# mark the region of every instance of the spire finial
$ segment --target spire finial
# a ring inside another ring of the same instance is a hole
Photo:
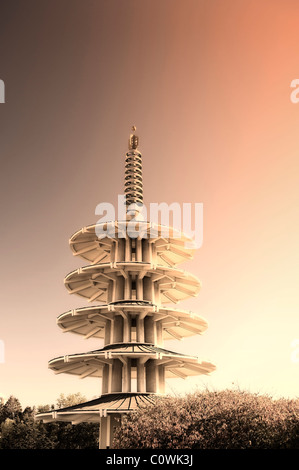
[[[139,141],[138,136],[137,137],[134,133],[136,131],[136,127],[134,124],[131,128],[131,129],[133,132],[133,134],[130,135],[129,144],[129,150],[137,149]]]
[[[126,154],[125,167],[125,187],[124,187],[126,202],[127,207],[132,204],[143,204],[143,193],[142,170],[142,156],[139,150],[137,150],[139,141],[138,136],[134,134],[136,130],[136,126],[132,126],[131,129],[132,133],[129,140],[129,150]]]

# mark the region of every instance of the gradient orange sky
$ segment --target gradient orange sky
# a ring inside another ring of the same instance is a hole
[[[220,389],[237,387],[274,396],[295,397],[299,395],[299,364],[291,361],[291,342],[299,338],[298,291],[299,168],[298,147],[299,105],[290,101],[290,82],[299,76],[299,3],[294,0],[42,0],[2,0],[0,7],[0,79],[5,81],[6,103],[0,104],[1,208],[1,305],[0,339],[5,343],[5,362],[0,365],[0,396],[16,395],[24,406],[54,403],[60,393],[80,392],[90,399],[100,394],[100,382],[91,378],[81,379],[48,371],[47,363],[51,358],[70,353],[86,351],[102,347],[101,341],[63,333],[56,325],[56,317],[69,309],[87,305],[84,300],[68,294],[63,284],[64,275],[86,263],[73,257],[68,245],[68,238],[82,227],[96,222],[95,207],[101,202],[117,203],[117,195],[123,193],[124,157],[131,125],[137,126],[143,158],[145,202],[203,202],[204,223],[203,244],[192,261],[180,266],[201,278],[202,290],[198,297],[177,305],[199,313],[210,322],[206,333],[181,342],[165,342],[165,348],[197,355],[216,364],[218,370],[209,377],[167,381],[168,392],[180,392],[205,387]]]

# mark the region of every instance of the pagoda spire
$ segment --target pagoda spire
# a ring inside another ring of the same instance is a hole
[[[132,126],[132,134],[130,135],[128,152],[126,153],[125,162],[125,173],[124,190],[126,203],[126,207],[132,204],[143,205],[143,191],[142,168],[142,155],[138,149],[139,139],[135,133],[136,129],[136,126]]]

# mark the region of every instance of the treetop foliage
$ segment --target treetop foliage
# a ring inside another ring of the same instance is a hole
[[[193,393],[182,397],[172,397],[168,396],[156,398],[155,403],[139,409],[136,413],[125,416],[120,427],[116,431],[114,442],[115,448],[140,448],[185,449],[236,449],[259,448],[267,449],[280,448],[299,448],[299,400],[289,400],[285,399],[275,400],[267,396],[238,391],[224,390],[226,391],[209,391]]]
[[[56,422],[45,424],[34,419],[36,412],[36,408],[26,407],[23,411],[18,399],[11,395],[5,404],[0,405],[0,449],[98,449],[99,427],[99,423],[80,423],[75,426],[70,423]],[[86,401],[80,393],[64,396],[62,393],[57,400],[57,405],[61,408]],[[38,412],[49,411],[54,408],[54,405],[38,406]]]

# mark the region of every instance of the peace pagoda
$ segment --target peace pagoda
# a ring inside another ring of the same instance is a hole
[[[197,296],[200,290],[200,281],[193,275],[177,267],[180,263],[192,259],[196,247],[191,237],[170,227],[137,219],[143,203],[142,156],[139,148],[139,140],[133,126],[125,159],[124,193],[125,197],[125,219],[86,226],[74,234],[68,241],[73,254],[84,259],[88,264],[68,274],[64,280],[66,289],[71,293],[85,298],[90,305],[61,314],[57,319],[58,326],[65,332],[82,335],[86,338],[98,338],[102,343],[100,349],[60,356],[49,361],[49,367],[56,374],[73,374],[80,378],[93,377],[97,380],[101,379],[102,392],[99,398],[74,406],[38,414],[35,418],[44,422],[63,421],[75,424],[82,422],[100,422],[99,449],[113,448],[113,438],[115,427],[120,425],[122,414],[132,412],[142,404],[153,403],[155,396],[165,394],[165,379],[185,377],[211,373],[216,366],[196,357],[165,349],[164,341],[184,338],[193,335],[201,335],[207,328],[207,321],[198,315],[172,306],[192,296]],[[137,220],[138,236],[133,236],[128,229],[132,220]]]

